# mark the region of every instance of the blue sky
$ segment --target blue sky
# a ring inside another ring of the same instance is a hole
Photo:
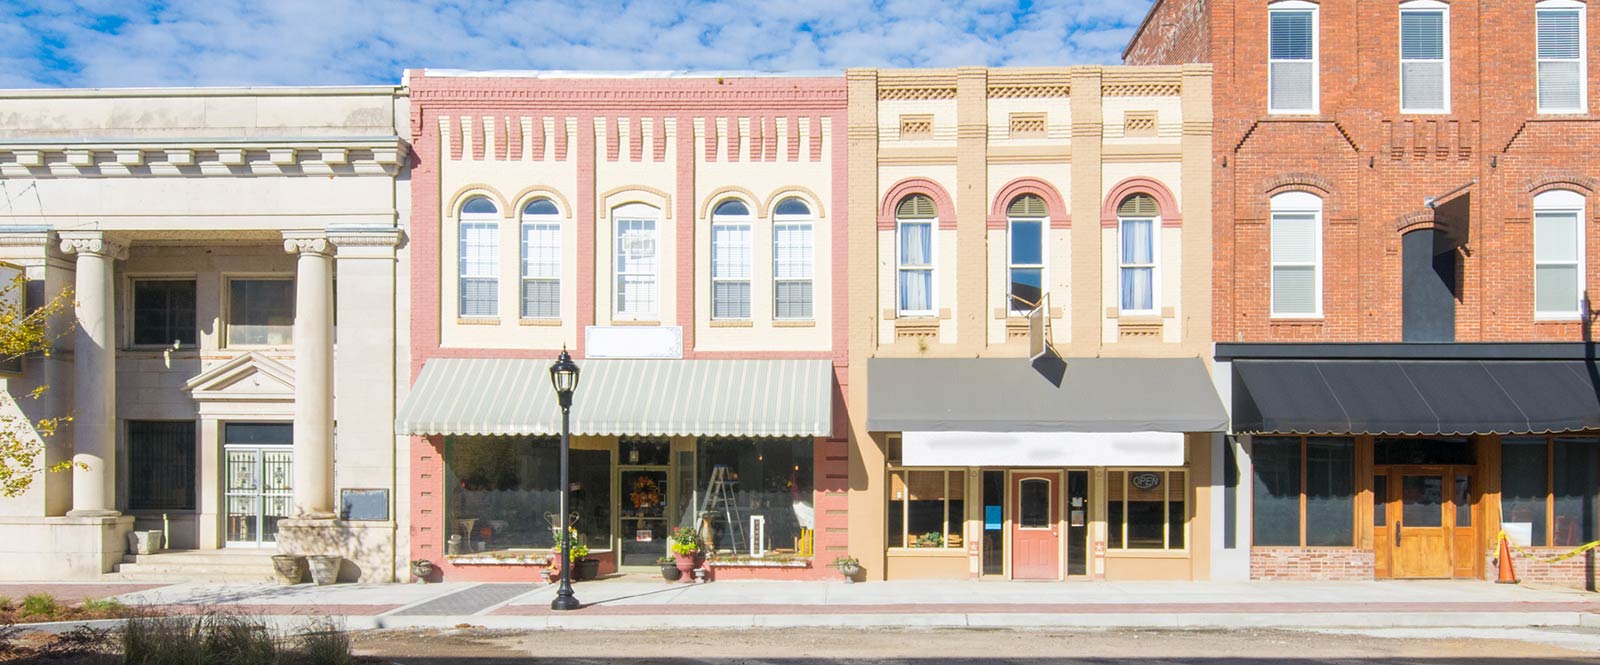
[[[1054,65],[1114,63],[1152,0],[844,0],[588,2],[567,0],[0,0],[0,88],[204,85],[320,85],[398,83],[405,68],[514,69],[833,70],[859,66]]]

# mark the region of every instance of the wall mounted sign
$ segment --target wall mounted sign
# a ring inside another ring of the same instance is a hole
[[[682,359],[682,326],[648,326],[588,326],[585,330],[585,357],[590,358],[633,359]]]
[[[1160,486],[1161,482],[1161,474],[1156,472],[1140,472],[1131,474],[1130,479],[1130,484],[1134,487],[1141,490],[1152,490]]]
[[[365,489],[347,488],[341,490],[341,498],[340,519],[347,521],[389,521],[389,489]]]

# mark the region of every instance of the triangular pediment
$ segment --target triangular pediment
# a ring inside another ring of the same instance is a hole
[[[196,401],[217,400],[258,400],[263,401],[294,400],[294,373],[291,367],[282,362],[255,352],[250,352],[213,367],[191,378],[185,385]]]

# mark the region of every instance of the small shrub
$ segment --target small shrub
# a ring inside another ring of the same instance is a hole
[[[168,616],[135,617],[128,620],[122,631],[122,646],[125,662],[130,665],[161,665],[196,664],[206,662],[202,617]]]
[[[207,657],[216,662],[238,665],[273,665],[278,660],[278,648],[276,636],[272,630],[257,618],[233,614],[217,614],[203,618],[205,637],[204,647]]]
[[[53,595],[42,593],[36,593],[24,597],[20,607],[19,614],[24,617],[39,619],[52,619],[59,615],[62,609]]]
[[[273,629],[262,618],[246,615],[213,612],[195,616],[135,616],[128,620],[121,633],[124,662],[130,665],[185,665],[211,663],[226,663],[230,665],[351,665],[356,662],[352,654],[349,635],[338,622],[325,618],[315,619],[291,638]]]
[[[349,635],[339,623],[326,617],[312,620],[300,633],[295,640],[300,662],[309,665],[350,665],[354,663]]]
[[[119,617],[129,615],[129,607],[114,599],[86,599],[80,604],[80,608],[83,612],[108,617]]]

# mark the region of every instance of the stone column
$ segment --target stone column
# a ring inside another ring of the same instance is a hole
[[[293,437],[294,503],[298,519],[331,519],[335,517],[333,494],[333,311],[332,306],[333,248],[323,232],[285,231],[284,246],[287,253],[298,254],[294,329],[295,407]]]
[[[75,256],[75,316],[73,388],[73,481],[71,517],[113,517],[118,515],[115,498],[116,462],[116,342],[114,338],[113,260],[126,257],[126,246],[97,231],[61,232],[61,250]]]

